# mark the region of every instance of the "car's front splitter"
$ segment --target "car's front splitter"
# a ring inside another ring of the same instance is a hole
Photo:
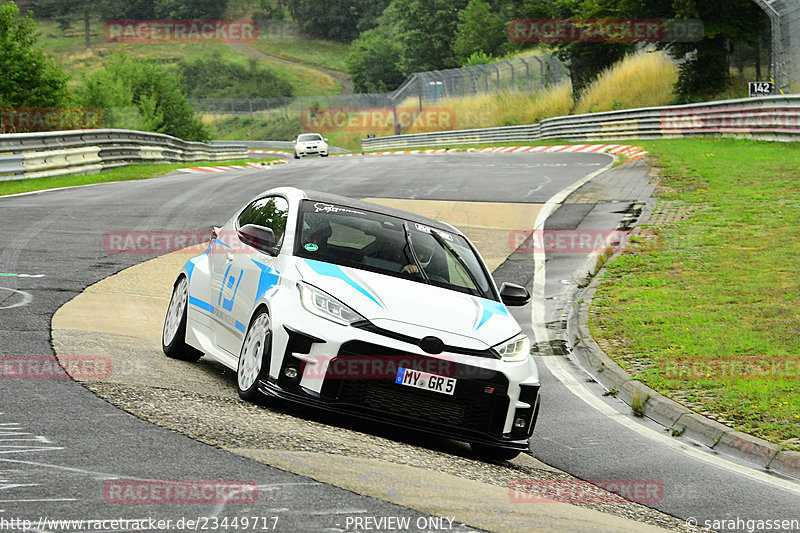
[[[346,416],[354,417],[392,426],[399,427],[440,437],[471,443],[478,443],[500,448],[525,451],[529,449],[529,439],[522,439],[514,440],[502,435],[491,435],[484,432],[440,424],[425,420],[416,419],[411,416],[404,416],[383,410],[374,409],[358,404],[340,400],[327,400],[315,392],[299,387],[284,388],[273,378],[259,381],[259,391],[263,394],[311,407]]]

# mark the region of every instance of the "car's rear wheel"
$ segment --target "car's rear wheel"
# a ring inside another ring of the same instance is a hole
[[[260,394],[258,389],[259,381],[268,375],[269,367],[269,359],[271,352],[271,322],[267,311],[263,308],[252,319],[241,348],[237,371],[237,389],[240,397],[247,401],[254,402],[259,399]]]
[[[162,335],[162,350],[168,357],[193,362],[201,358],[203,353],[186,344],[185,340],[187,323],[188,281],[185,276],[181,276],[175,285],[165,319]]]
[[[516,458],[521,452],[521,450],[508,449],[477,443],[470,443],[470,446],[474,454],[483,459],[498,461],[499,460],[510,460]]]

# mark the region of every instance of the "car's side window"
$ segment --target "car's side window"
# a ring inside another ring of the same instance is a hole
[[[275,196],[271,196],[258,199],[247,206],[241,213],[238,218],[238,226],[242,227],[248,224],[252,224],[269,228],[273,231],[275,238],[276,248],[280,248],[285,232],[289,208],[288,202],[283,197]]]

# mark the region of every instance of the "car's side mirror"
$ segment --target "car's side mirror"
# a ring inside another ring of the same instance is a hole
[[[522,306],[528,303],[531,297],[529,291],[525,288],[519,285],[511,283],[502,283],[500,290],[500,296],[503,303],[508,306]]]
[[[238,229],[238,234],[241,241],[250,246],[270,255],[276,255],[277,251],[275,247],[275,236],[272,229],[262,226],[252,224],[248,224]]]
[[[322,139],[326,142],[328,141],[328,138],[326,138]]]

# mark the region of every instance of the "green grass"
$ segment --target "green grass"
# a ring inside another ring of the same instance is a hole
[[[227,61],[246,64],[249,56],[235,51],[224,43],[113,43],[105,41],[102,21],[93,20],[92,27],[91,49],[86,49],[81,26],[75,25],[65,33],[53,21],[37,21],[37,25],[42,33],[42,43],[46,51],[54,56],[58,64],[65,68],[72,78],[69,86],[74,87],[79,84],[83,72],[91,72],[102,67],[107,58],[116,51],[124,51],[132,57],[145,57],[171,64],[182,60],[190,62],[218,53]],[[327,95],[334,95],[341,93],[341,84],[328,75],[308,67],[293,65],[272,61],[260,61],[259,63],[290,83],[296,96]],[[326,45],[320,45],[320,49],[326,49]],[[308,44],[313,48],[316,44]],[[272,53],[264,49],[264,53]],[[328,55],[334,55],[332,50]],[[255,47],[255,43],[248,43]]]
[[[69,175],[45,178],[38,178],[7,181],[0,181],[0,196],[65,187],[112,182],[146,179],[161,176],[181,168],[204,166],[237,165],[272,161],[281,158],[267,158],[263,159],[255,159],[211,162],[203,161],[175,164],[136,164],[110,169],[99,173],[91,174]]]
[[[684,220],[652,225],[652,234],[631,244],[627,252],[608,265],[593,303],[590,321],[593,336],[610,346],[609,355],[645,384],[699,411],[708,413],[737,429],[800,451],[800,306],[800,261],[796,258],[800,244],[800,185],[797,175],[800,147],[797,143],[773,143],[726,139],[688,139],[635,142],[649,150],[663,169],[659,204],[683,209],[692,215]]]
[[[348,44],[319,40],[314,40],[291,35],[278,36],[264,35],[259,37],[257,41],[250,43],[252,47],[266,54],[297,62],[343,72],[347,71],[345,60],[349,48]]]

